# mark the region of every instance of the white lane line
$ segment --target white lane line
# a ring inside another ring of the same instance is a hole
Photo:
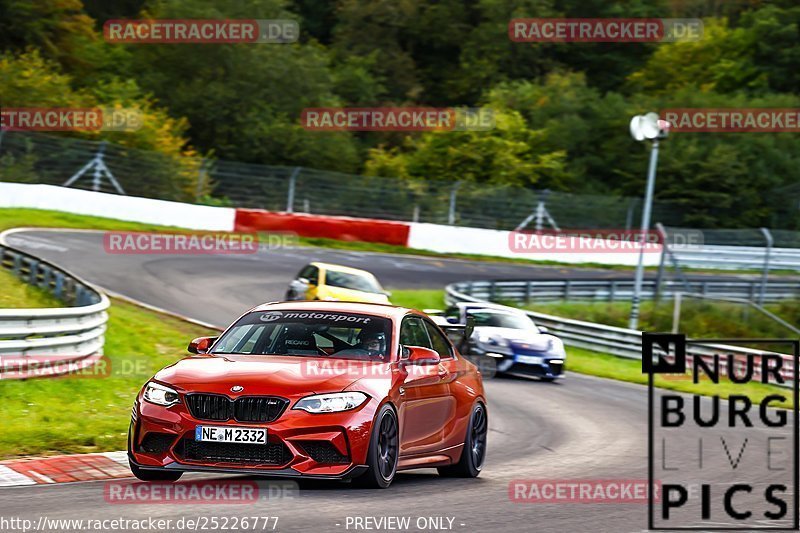
[[[4,465],[0,465],[0,487],[6,487],[37,484],[34,480]]]

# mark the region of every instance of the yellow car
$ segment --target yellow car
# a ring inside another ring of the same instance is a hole
[[[290,284],[286,296],[286,300],[311,300],[340,301],[389,304],[390,293],[384,290],[376,278],[372,273],[362,270],[338,265],[316,262],[312,262],[304,267]]]

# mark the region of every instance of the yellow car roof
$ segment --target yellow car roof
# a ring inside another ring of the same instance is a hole
[[[348,267],[340,265],[331,264],[319,262],[312,262],[310,264],[318,267],[325,270],[341,272],[370,277],[376,277],[370,272],[365,270]]]

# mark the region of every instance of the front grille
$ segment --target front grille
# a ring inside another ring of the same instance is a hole
[[[190,394],[186,396],[187,405],[193,417],[204,420],[209,420],[224,421],[230,419],[232,412],[232,402],[228,397],[219,395],[209,394]]]
[[[151,453],[163,453],[167,451],[175,440],[175,435],[155,432],[149,432],[144,437],[139,447],[140,451]]]
[[[289,403],[288,399],[272,396],[253,396],[243,397],[233,400],[226,396],[213,394],[188,394],[186,398],[189,409],[193,417],[202,420],[227,421],[233,418],[242,422],[271,422],[277,419],[283,412]]]
[[[304,441],[299,443],[309,456],[315,461],[319,463],[330,464],[338,464],[350,462],[348,457],[340,454],[337,450],[334,445],[326,441]]]
[[[242,397],[237,399],[234,403],[234,416],[238,421],[247,422],[270,422],[278,418],[288,405],[289,401],[285,399],[276,397]]]
[[[182,443],[182,457],[187,460],[198,461],[206,461],[230,463],[281,465],[288,463],[291,459],[292,455],[288,448],[282,443],[253,444],[206,442],[198,442],[190,438],[183,438]]]

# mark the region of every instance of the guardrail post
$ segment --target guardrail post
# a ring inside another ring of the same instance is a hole
[[[570,296],[571,283],[569,279],[567,279],[566,281],[565,279],[564,290],[564,301],[568,301]]]
[[[525,305],[529,305],[531,300],[532,286],[533,282],[529,280],[526,284],[525,291]]]
[[[770,231],[766,228],[762,227],[760,229],[766,240],[766,245],[763,270],[762,274],[761,287],[757,304],[762,305],[764,301],[766,286],[768,281],[771,250],[774,242]]]
[[[295,197],[296,183],[297,177],[300,171],[301,167],[295,167],[291,175],[290,176],[287,195],[287,202],[286,213],[293,213],[293,209]]]
[[[28,283],[32,285],[37,285],[38,271],[39,262],[35,260],[29,260],[29,266]]]
[[[490,302],[494,301],[495,293],[495,281],[491,281],[489,282],[488,293],[488,299]]]
[[[609,302],[613,302],[615,298],[616,290],[617,286],[616,281],[612,280],[611,279],[609,290]]]
[[[708,282],[704,281],[701,285],[701,293],[702,295],[706,295],[708,292]]]
[[[451,189],[450,194],[448,216],[448,225],[455,225],[456,201],[457,196],[457,192],[462,182],[458,181],[457,180]]]
[[[64,284],[64,274],[60,272],[55,272],[55,281],[54,294],[56,298],[61,299],[63,294]]]
[[[51,277],[52,271],[47,265],[43,265],[39,268],[42,272],[42,280],[39,284],[40,287],[49,288]]]
[[[13,272],[17,277],[21,277],[22,263],[22,256],[19,254],[13,254]]]

